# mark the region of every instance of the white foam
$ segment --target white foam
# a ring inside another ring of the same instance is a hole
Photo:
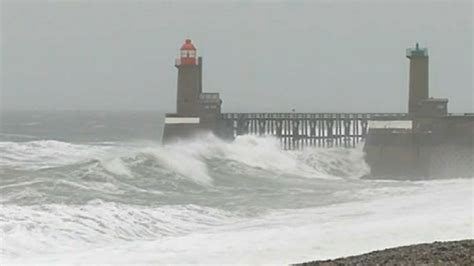
[[[400,193],[401,188],[394,189],[389,193],[383,190],[362,191],[360,201],[316,208],[276,211],[259,217],[246,219],[213,209],[189,206],[173,206],[153,208],[112,204],[92,203],[86,206],[65,206],[59,205],[36,207],[2,206],[0,214],[1,237],[4,241],[1,260],[6,263],[85,264],[93,263],[128,264],[175,264],[179,263],[214,264],[284,264],[345,256],[396,246],[424,242],[473,238],[473,179],[418,182],[404,193]]]
[[[281,149],[279,140],[273,137],[260,137],[248,135],[238,137],[232,142],[225,142],[212,135],[202,135],[192,140],[184,141],[163,147],[157,146],[142,150],[144,152],[153,154],[157,159],[171,169],[185,176],[193,178],[197,183],[209,184],[213,181],[205,160],[218,160],[231,161],[248,168],[254,168],[270,172],[275,175],[288,176],[298,176],[312,178],[330,178],[349,177],[354,178],[362,176],[369,172],[369,168],[364,161],[364,155],[361,148],[353,149],[335,148],[331,149],[315,148],[309,148],[302,151],[286,151]]]
[[[319,176],[327,176],[333,178],[358,178],[367,174],[371,171],[364,159],[364,154],[362,150],[362,144],[353,149],[337,148],[317,148],[307,149],[298,155],[298,160],[302,161],[317,172]]]
[[[212,185],[212,180],[207,167],[200,154],[187,145],[177,144],[171,147],[166,147],[156,146],[153,148],[149,148],[143,149],[143,152],[153,155],[165,167],[182,176],[186,177],[199,184],[207,186]]]
[[[208,208],[191,205],[177,206],[166,206],[155,208],[102,202],[96,200],[87,205],[79,206],[70,206],[55,204],[32,206],[11,206],[0,205],[0,237],[5,245],[1,245],[0,260],[4,261],[4,257],[15,258],[20,258],[47,253],[53,250],[57,252],[72,252],[81,247],[95,247],[112,243],[124,243],[135,240],[149,240],[171,235],[181,235],[196,230],[221,224],[232,219],[229,213]]]
[[[231,162],[239,166],[242,171],[257,169],[269,172],[273,175],[286,176],[296,176],[316,178],[358,177],[368,173],[368,168],[364,161],[361,149],[344,149],[340,148],[328,149],[320,149],[314,148],[301,151],[286,151],[282,150],[278,139],[272,137],[238,136],[234,142],[225,142],[212,135],[203,135],[195,139],[176,143],[172,145],[164,146],[154,143],[130,143],[126,145],[111,145],[102,143],[90,144],[75,144],[51,140],[24,142],[0,142],[0,170],[7,167],[11,168],[32,170],[62,166],[98,160],[103,168],[111,174],[128,177],[135,177],[130,167],[137,160],[136,156],[143,153],[152,155],[159,163],[163,167],[198,184],[208,186],[212,185],[213,179],[209,165],[209,161],[216,160]]]
[[[50,140],[44,140],[42,141],[18,142],[0,142],[0,167],[11,167],[21,169],[38,169],[54,167],[87,161],[98,157],[106,151],[106,148],[96,146],[80,144],[73,144],[65,142]]]
[[[369,200],[326,207],[278,212],[261,218],[232,225],[214,232],[192,234],[176,238],[162,240],[151,243],[143,243],[143,254],[156,250],[148,259],[138,261],[146,263],[152,261],[163,263],[194,263],[207,264],[211,263],[264,264],[285,264],[352,255],[379,249],[416,243],[469,238],[473,238],[472,201],[472,181],[463,180],[455,184],[438,183],[433,185],[429,184],[422,186],[409,195],[399,196],[395,193],[387,197],[373,198]],[[129,261],[133,261],[138,257],[131,255]],[[206,243],[204,247],[198,243]]]
[[[131,171],[128,166],[124,163],[123,159],[119,157],[114,157],[116,158],[106,159],[102,159],[101,161],[101,165],[108,171],[114,174],[123,176],[132,177],[133,177]]]
[[[359,177],[368,173],[369,169],[365,162],[361,147],[354,149],[334,148],[330,149],[318,148],[308,148],[304,150],[292,151],[288,151],[282,150],[280,142],[277,138],[271,137],[261,137],[249,135],[237,137],[235,141],[231,143],[219,143],[219,150],[223,153],[223,157],[251,167],[255,167],[281,175],[295,175],[312,178]],[[336,170],[344,175],[335,175]]]

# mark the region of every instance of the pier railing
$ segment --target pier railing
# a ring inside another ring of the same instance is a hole
[[[247,134],[265,136],[274,136],[279,138],[284,149],[300,149],[307,146],[330,147],[338,146],[349,147],[354,147],[365,138],[368,127],[368,120],[377,117],[387,117],[403,119],[407,117],[407,113],[223,113],[221,117],[221,122],[224,123],[226,128],[230,128],[231,133],[234,137]]]

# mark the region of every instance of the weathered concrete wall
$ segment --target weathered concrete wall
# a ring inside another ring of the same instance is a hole
[[[424,147],[422,157],[429,157],[429,176],[436,178],[447,178],[470,177],[474,177],[474,151],[472,146],[468,146],[451,144],[444,144],[425,148]]]
[[[366,152],[366,161],[369,165],[371,169],[371,174],[373,178],[394,177],[412,177],[416,176],[420,177],[426,174],[420,163],[418,151],[417,147],[414,144],[413,135],[409,132],[392,133],[392,129],[386,130],[369,130],[364,149],[365,154]]]
[[[414,179],[435,178],[474,177],[474,117],[460,116],[417,120],[413,130],[409,129],[403,131],[392,129],[369,129],[364,149],[366,153],[366,160],[371,168],[371,175],[375,178],[407,178]]]
[[[204,134],[208,131],[201,128],[199,124],[166,124],[163,130],[162,143],[164,144],[168,144],[183,140],[188,140],[200,134]]]

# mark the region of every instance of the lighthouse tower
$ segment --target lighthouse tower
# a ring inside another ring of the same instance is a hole
[[[186,39],[180,50],[180,58],[176,60],[175,66],[178,70],[177,95],[177,115],[196,115],[199,111],[199,96],[202,91],[202,57],[197,58],[197,50],[190,39]]]
[[[219,119],[221,115],[221,107],[222,101],[218,93],[203,92],[202,85],[202,58],[197,56],[197,50],[190,39],[186,39],[180,50],[180,54],[178,59],[176,59],[175,66],[178,70],[177,91],[177,109],[176,113],[166,114],[163,132],[163,143],[169,143],[178,139],[190,138],[197,134],[204,132],[211,132],[217,135],[222,136],[220,129]]]
[[[408,48],[406,56],[410,60],[409,81],[409,93],[408,112],[411,117],[438,117],[447,115],[447,107],[448,99],[444,98],[433,98],[429,96],[429,63],[428,48],[421,48],[417,42],[415,48]]]
[[[418,114],[422,101],[429,98],[429,63],[428,50],[425,48],[420,48],[418,42],[415,48],[407,49],[406,57],[410,59],[409,82],[409,97],[408,110],[409,114]]]

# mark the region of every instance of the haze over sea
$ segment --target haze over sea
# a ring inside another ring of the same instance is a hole
[[[232,142],[225,142],[210,135],[168,146],[160,146],[163,114],[140,112],[52,112],[2,112],[0,132],[0,261],[2,265],[30,263],[50,265],[55,264],[126,263],[158,264],[175,263],[209,263],[284,264],[351,255],[395,246],[434,241],[473,238],[473,179],[452,178],[440,180],[406,181],[368,180],[360,179],[370,171],[364,160],[361,146],[355,149],[333,148],[309,148],[298,151],[281,151],[278,139],[243,135]]]

